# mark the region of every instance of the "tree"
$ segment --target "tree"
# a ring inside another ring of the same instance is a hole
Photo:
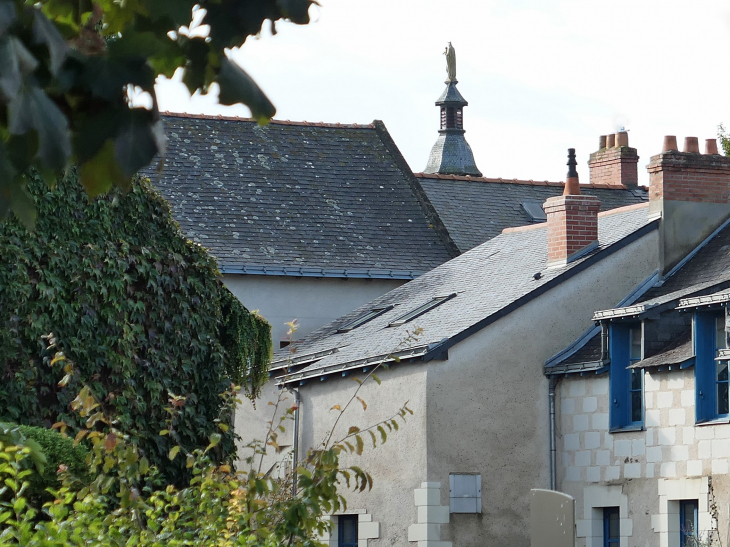
[[[259,33],[267,19],[274,33],[276,22],[282,19],[305,25],[309,22],[308,11],[314,0],[33,0],[0,0],[0,218],[12,211],[29,227],[34,224],[36,212],[23,175],[31,167],[35,167],[51,182],[71,163],[78,164],[81,183],[91,197],[107,192],[113,185],[128,191],[133,176],[164,151],[164,131],[160,121],[154,85],[157,75],[171,77],[178,68],[184,69],[183,81],[191,92],[207,93],[214,82],[220,87],[219,101],[226,105],[242,103],[249,107],[253,117],[263,124],[273,116],[276,109],[249,75],[226,55],[227,50],[242,46],[248,37]],[[129,98],[132,91],[148,93],[152,100],[151,109],[132,107]],[[185,29],[195,17],[202,17],[202,24],[209,25],[208,36],[190,35]]]

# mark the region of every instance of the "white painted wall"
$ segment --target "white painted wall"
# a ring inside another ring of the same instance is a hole
[[[323,278],[228,274],[223,276],[223,282],[236,297],[250,310],[256,310],[271,323],[274,348],[278,350],[280,340],[285,339],[288,328],[285,324],[297,318],[299,326],[294,339],[301,339],[314,330],[352,311],[362,305],[378,297],[403,284],[405,280]]]

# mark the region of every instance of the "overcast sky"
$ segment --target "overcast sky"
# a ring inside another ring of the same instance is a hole
[[[576,147],[581,182],[588,182],[587,156],[597,148],[598,137],[624,126],[629,130],[630,145],[638,148],[640,184],[649,184],[645,166],[661,149],[664,134],[676,135],[681,147],[685,136],[698,136],[703,150],[704,139],[715,137],[717,123],[730,124],[730,4],[720,0],[498,0],[321,0],[322,8],[312,8],[313,23],[306,26],[279,23],[276,37],[267,31],[258,39],[250,39],[232,57],[253,76],[276,105],[278,119],[370,124],[373,119],[382,119],[414,172],[422,171],[438,132],[438,111],[434,103],[446,85],[444,48],[450,40],[456,49],[458,88],[469,104],[464,113],[466,134],[479,168],[485,176],[542,180],[565,180],[567,147]],[[175,80],[158,83],[160,109],[181,112],[249,116],[246,107],[220,107],[214,97],[193,97]]]

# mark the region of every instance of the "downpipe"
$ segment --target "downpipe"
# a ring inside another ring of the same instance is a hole
[[[549,380],[549,408],[550,430],[550,489],[554,491],[556,487],[557,459],[556,448],[556,421],[555,398],[556,387],[558,382],[558,377],[551,377]]]
[[[297,470],[299,455],[299,429],[301,406],[301,396],[298,390],[287,387],[289,392],[294,394],[295,400],[294,420],[293,443],[292,466],[292,497],[296,497],[297,493]]]

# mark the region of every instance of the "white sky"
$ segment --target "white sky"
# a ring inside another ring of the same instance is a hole
[[[277,107],[277,119],[369,124],[374,119],[382,119],[414,172],[422,171],[437,135],[438,113],[434,103],[446,85],[444,48],[449,40],[456,49],[459,90],[469,103],[464,112],[466,134],[479,168],[488,177],[565,180],[567,147],[576,147],[581,182],[588,182],[587,156],[597,149],[598,137],[624,126],[629,130],[630,145],[638,149],[640,184],[649,184],[645,166],[651,156],[660,152],[664,134],[676,135],[681,148],[685,136],[699,136],[702,151],[705,139],[715,137],[718,122],[730,123],[730,66],[730,4],[721,0],[336,0],[321,0],[322,8],[312,8],[313,23],[304,27],[280,22],[276,37],[265,31],[260,39],[249,39],[233,58],[254,77]],[[221,107],[212,96],[191,98],[182,83],[160,81],[157,88],[160,109],[181,112],[249,116],[246,107]]]

